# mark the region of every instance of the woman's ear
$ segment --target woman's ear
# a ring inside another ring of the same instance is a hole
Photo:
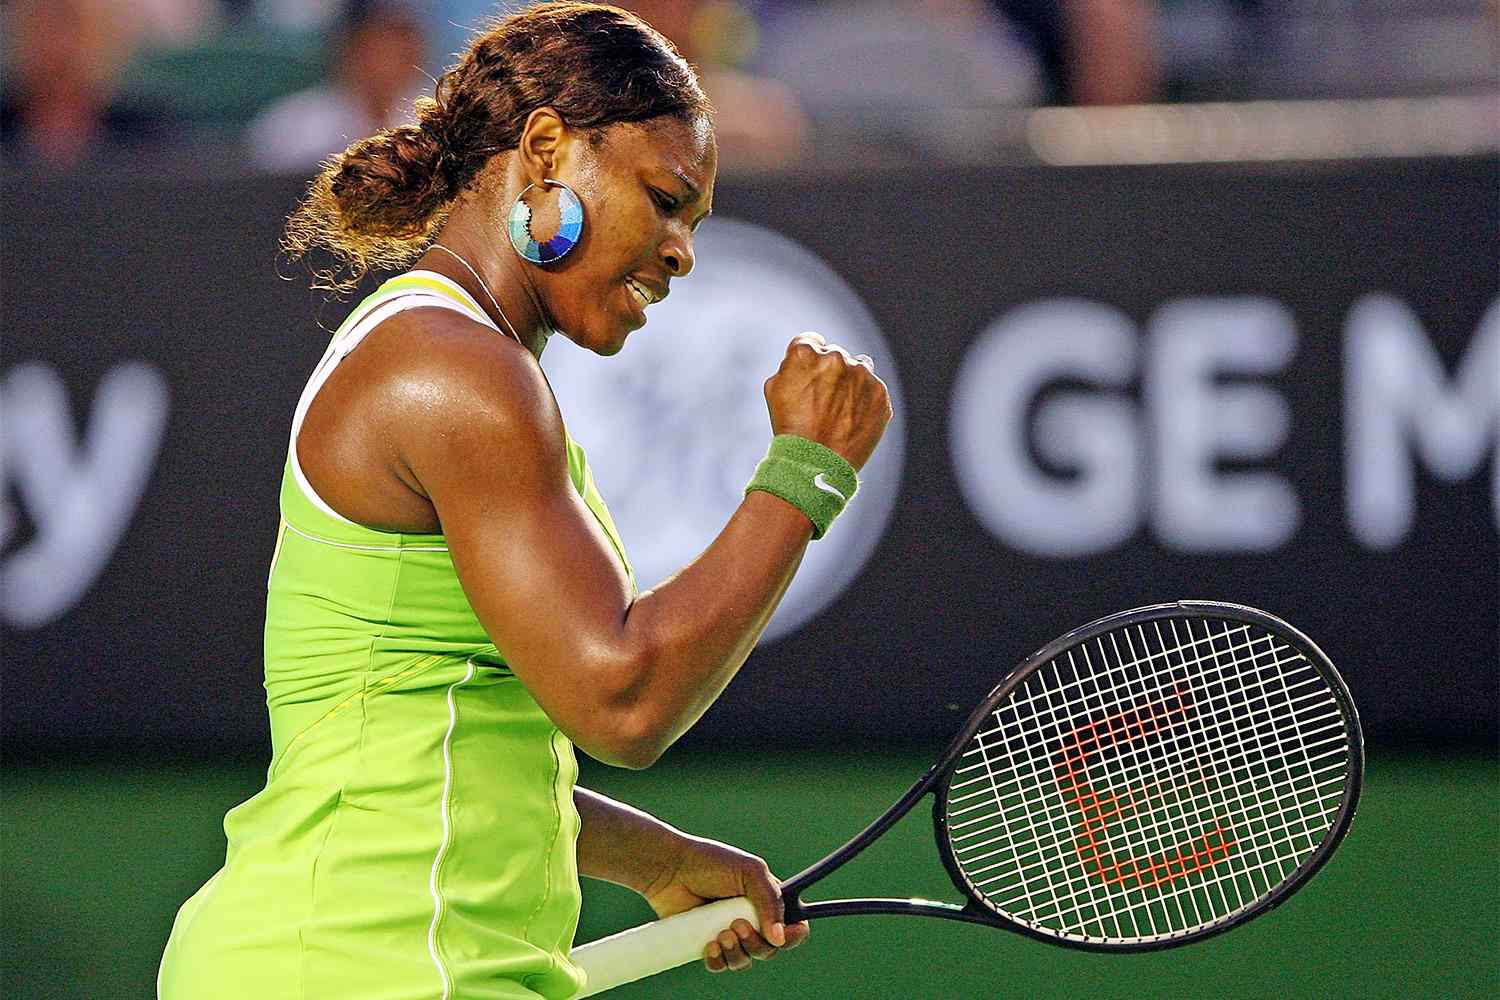
[[[542,107],[530,113],[523,127],[517,152],[528,184],[539,185],[547,178],[555,178],[566,147],[573,139],[574,134],[554,108]]]

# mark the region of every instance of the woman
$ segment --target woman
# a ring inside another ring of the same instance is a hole
[[[568,437],[537,358],[553,333],[610,356],[693,263],[693,230],[711,208],[716,158],[710,109],[692,72],[666,40],[627,12],[589,4],[549,3],[502,21],[479,37],[418,108],[418,122],[356,143],[329,163],[288,227],[290,249],[330,248],[355,278],[370,266],[416,265],[358,305],[337,333],[297,407],[281,497],[283,521],[267,597],[266,676],[274,752],[265,789],[226,816],[227,864],[180,911],[162,964],[161,998],[567,998],[582,980],[568,958],[579,907],[578,873],[636,888],[662,916],[738,893],[755,902],[759,927],[740,920],[704,947],[709,970],[741,969],[805,939],[806,925],[782,926],[778,883],[757,857],[679,832],[629,807],[575,786],[574,743],[607,764],[647,767],[709,707],[745,659],[788,585],[806,546],[844,505],[891,415],[887,394],[870,365],[809,334],[796,339],[765,389],[775,439],[736,513],[700,558],[655,589],[639,594],[582,452]]]

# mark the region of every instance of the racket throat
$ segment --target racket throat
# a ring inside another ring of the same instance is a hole
[[[935,765],[912,785],[897,801],[837,850],[783,883],[781,888],[786,922],[794,922],[815,917],[867,913],[919,913],[956,919],[970,919],[959,915],[965,908],[948,903],[931,903],[932,910],[926,909],[927,902],[898,899],[870,899],[803,902],[801,896],[809,888],[843,865],[905,816],[920,799],[934,791],[941,769]],[[911,909],[914,902],[921,904],[916,910]]]

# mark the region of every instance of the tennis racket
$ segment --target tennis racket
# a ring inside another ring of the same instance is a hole
[[[1118,613],[1077,629],[1044,646],[1007,675],[976,709],[944,754],[900,799],[846,844],[782,885],[786,921],[863,914],[900,914],[960,920],[1003,928],[1046,942],[1095,951],[1144,951],[1206,939],[1270,911],[1307,883],[1339,845],[1352,820],[1363,780],[1362,736],[1354,704],[1331,662],[1306,636],[1267,612],[1231,604],[1182,600]],[[808,902],[801,894],[865,849],[930,793],[937,850],[964,903],[867,898]],[[726,899],[579,947],[572,957],[588,974],[584,997],[699,959],[707,943],[736,918],[758,923],[748,900]]]

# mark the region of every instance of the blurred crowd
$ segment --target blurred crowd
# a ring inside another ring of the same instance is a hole
[[[985,116],[1037,105],[1135,104],[1161,101],[1416,95],[1495,88],[1500,0],[949,0],[650,0],[628,5],[669,36],[700,70],[720,114],[721,161],[726,170],[773,170],[876,148],[919,151],[934,158],[961,159],[973,150],[964,133]],[[5,0],[0,115],[0,155],[8,167],[60,172],[99,158],[145,158],[185,148],[231,149],[251,169],[304,172],[349,141],[401,120],[485,17],[523,4],[468,0]]]

